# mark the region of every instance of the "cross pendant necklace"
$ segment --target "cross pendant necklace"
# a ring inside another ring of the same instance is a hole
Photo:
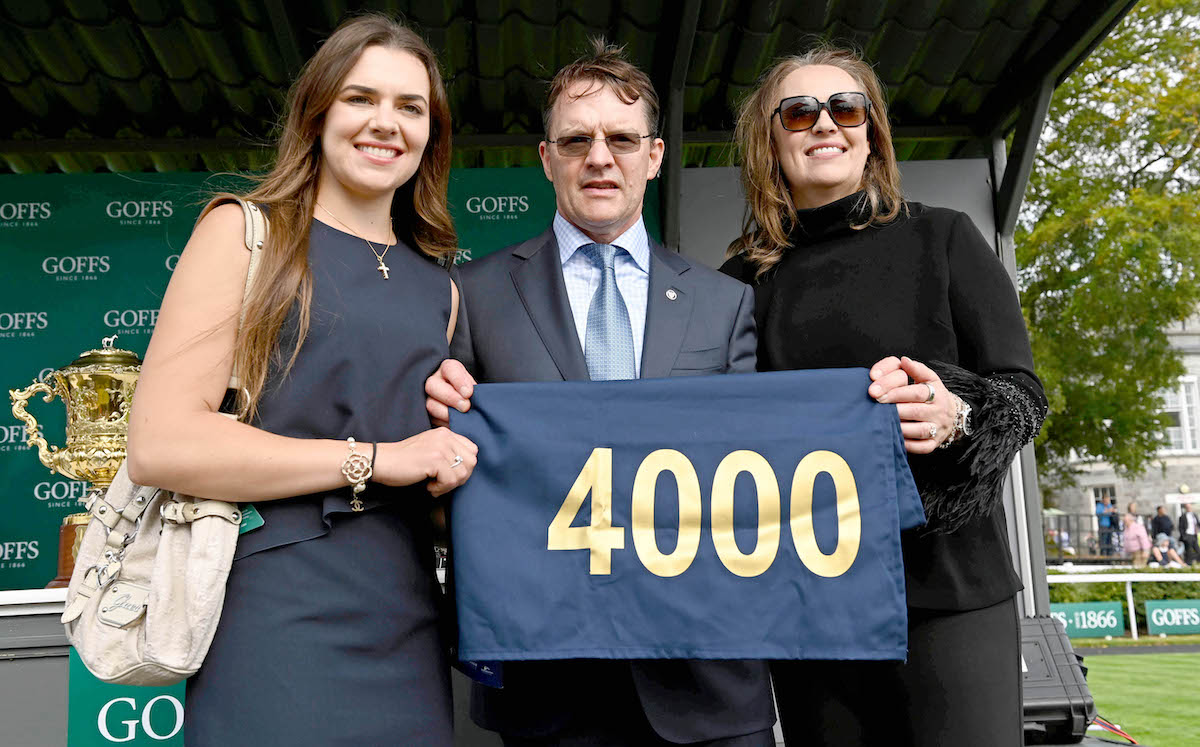
[[[389,274],[390,268],[384,263],[384,257],[387,253],[393,244],[390,243],[385,246],[382,252],[378,252],[372,243],[357,233],[330,211],[319,203],[314,203],[319,207],[327,214],[353,235],[364,241],[378,261],[378,267],[376,268],[382,275],[385,280],[389,279]]]

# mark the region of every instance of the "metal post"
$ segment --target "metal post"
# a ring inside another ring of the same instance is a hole
[[[1017,545],[1015,549],[1021,578],[1025,580],[1020,598],[1021,606],[1020,612],[1022,616],[1036,615],[1035,584],[1028,582],[1034,578],[1031,556],[1028,509],[1023,492],[1024,482],[1020,454],[1013,461],[1010,467],[1010,486],[1014,495],[1013,503],[1015,514],[1013,518],[1015,524]],[[1041,567],[1044,576],[1045,563],[1043,559]]]
[[[266,4],[277,46],[280,54],[287,68],[289,81],[295,77],[302,67],[304,60],[289,16],[282,0],[267,0]]]
[[[1131,636],[1134,641],[1138,640],[1138,634],[1136,618],[1136,613],[1132,591],[1132,581],[1126,579],[1126,598],[1129,614],[1129,620],[1131,632]]]
[[[1012,281],[1016,285],[1016,266],[1013,236],[1018,212],[1033,164],[1040,132],[1046,116],[1054,89],[1053,80],[1046,77],[1023,106],[1011,154],[1007,153],[1005,139],[999,135],[992,139],[992,184],[996,223],[996,244],[999,256]],[[1048,587],[1044,579],[1045,559],[1044,541],[1032,542],[1031,537],[1045,537],[1041,511],[1041,496],[1037,486],[1036,465],[1032,444],[1023,447],[1010,472],[1013,487],[1014,515],[1009,527],[1015,564],[1024,584],[1023,615],[1047,614],[1049,610]]]
[[[1024,102],[1014,135],[1012,150],[1003,168],[1003,180],[995,184],[996,206],[996,225],[998,233],[1011,238],[1014,233],[1022,200],[1032,172],[1040,136],[1053,96],[1055,81],[1051,78],[1045,78],[1036,88],[1032,96]]]
[[[679,31],[673,48],[667,47],[664,51],[664,59],[670,60],[666,100],[663,115],[663,137],[666,142],[666,151],[660,174],[659,196],[662,225],[663,244],[670,250],[680,252],[683,126],[684,90],[700,13],[700,0],[684,0],[678,8]]]

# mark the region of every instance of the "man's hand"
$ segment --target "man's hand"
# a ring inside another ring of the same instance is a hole
[[[425,382],[425,391],[427,395],[426,408],[434,427],[448,427],[449,409],[452,407],[461,412],[468,412],[470,405],[469,399],[472,395],[476,382],[461,363],[454,359],[446,359],[432,375]]]

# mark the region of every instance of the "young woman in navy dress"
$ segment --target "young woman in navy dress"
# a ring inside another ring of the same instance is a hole
[[[439,261],[452,258],[457,241],[446,204],[450,154],[450,120],[446,96],[433,52],[415,33],[384,16],[368,14],[341,25],[305,66],[290,92],[274,167],[246,197],[269,217],[270,227],[250,295],[242,304],[249,259],[240,207],[219,196],[203,212],[169,284],[145,362],[130,425],[129,470],[132,480],[204,497],[255,504],[265,524],[240,536],[217,633],[201,671],[188,683],[186,738],[190,745],[338,745],[390,744],[448,746],[453,742],[448,671],[438,623],[439,591],[435,580],[431,500],[465,481],[476,464],[472,442],[443,428],[430,430],[422,383],[447,355],[458,309],[457,290]],[[373,474],[364,485],[351,468],[355,459],[371,459]],[[227,380],[236,367],[242,388],[226,393]],[[241,423],[219,414],[231,408],[246,413]]]

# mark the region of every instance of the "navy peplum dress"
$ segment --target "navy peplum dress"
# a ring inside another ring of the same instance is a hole
[[[441,592],[435,580],[431,498],[422,484],[398,489],[368,482],[363,513],[350,511],[350,486],[330,492],[256,504],[265,525],[240,536],[219,627],[201,671],[187,683],[186,740],[189,745],[452,745],[452,715],[448,669],[439,623]],[[448,272],[401,242],[385,255],[391,279],[384,280],[365,241],[313,220],[308,254],[314,282],[310,332],[288,377],[274,376],[260,405],[259,428],[281,435],[304,438],[355,438],[369,454],[371,441],[400,441],[429,428],[423,382],[449,354],[445,334],[452,305]],[[294,312],[280,336],[285,357],[292,350],[297,329]],[[336,474],[341,462],[327,465]]]

